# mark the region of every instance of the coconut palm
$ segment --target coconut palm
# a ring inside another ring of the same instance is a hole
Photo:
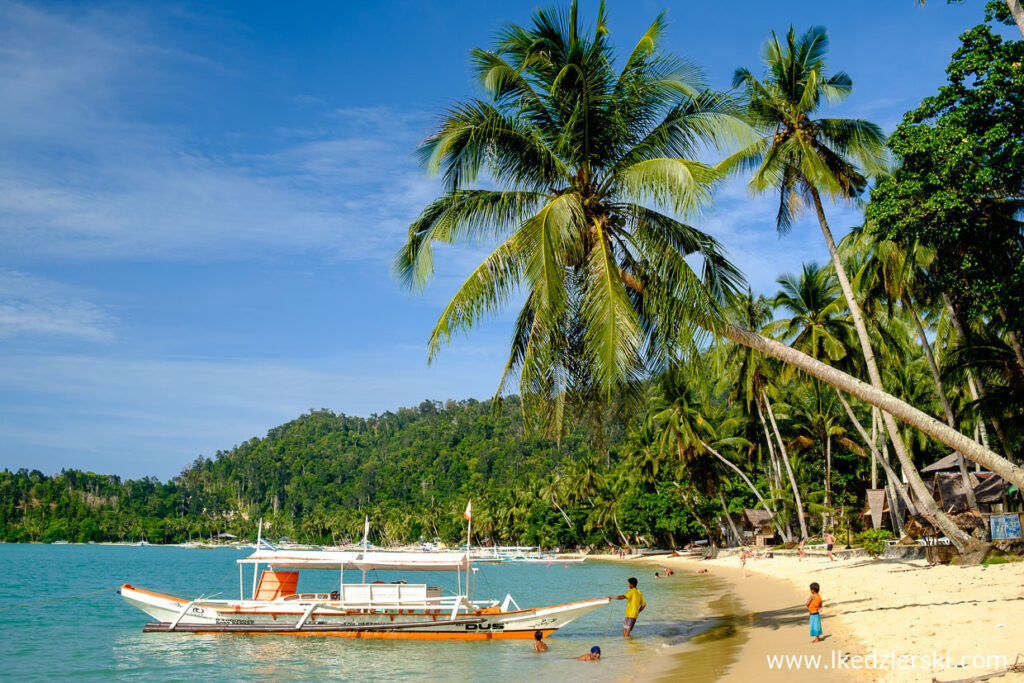
[[[791,26],[782,43],[774,33],[762,52],[767,70],[766,80],[759,81],[745,68],[736,69],[733,85],[747,90],[751,120],[765,133],[761,139],[722,162],[721,169],[753,168],[750,186],[754,192],[778,191],[780,201],[776,224],[781,234],[789,231],[794,211],[809,203],[814,209],[858,338],[871,386],[878,391],[884,390],[861,309],[855,297],[826,218],[821,194],[849,201],[864,191],[870,174],[884,170],[884,134],[875,123],[852,119],[812,118],[824,101],[841,101],[852,91],[852,81],[846,73],[827,74],[824,58],[829,43],[824,27],[813,27],[798,39]],[[922,501],[921,512],[947,535],[959,550],[982,554],[988,547],[965,533],[935,504],[909,457],[892,416],[883,411],[882,417],[894,448],[912,488]]]
[[[828,359],[834,363],[846,357],[848,348],[853,341],[852,330],[844,303],[833,273],[812,263],[806,263],[799,277],[787,274],[777,280],[781,288],[773,300],[774,306],[792,314],[789,318],[779,319],[765,326],[764,332],[783,341],[816,359]]]
[[[433,270],[432,243],[503,240],[457,291],[430,336],[430,357],[452,338],[503,307],[520,290],[524,296],[513,334],[512,350],[498,388],[500,394],[517,375],[524,402],[544,402],[553,427],[559,427],[567,395],[607,397],[615,390],[637,382],[647,359],[659,357],[679,337],[674,321],[714,319],[721,297],[742,280],[714,239],[677,219],[707,202],[716,171],[692,159],[703,146],[720,144],[745,130],[728,99],[703,89],[701,72],[691,63],[659,51],[666,21],[659,15],[620,68],[616,71],[603,6],[593,31],[584,31],[574,1],[569,11],[539,10],[530,26],[511,25],[502,30],[491,50],[473,50],[473,70],[487,98],[469,100],[451,108],[418,152],[430,172],[441,174],[445,190],[410,227],[408,241],[396,257],[395,270],[408,288],[421,289]],[[699,255],[703,271],[698,276],[685,257]],[[481,173],[500,189],[478,188]]]
[[[635,381],[643,361],[660,361],[676,346],[686,324],[701,325],[732,340],[790,364],[904,420],[1011,481],[1024,483],[1024,470],[887,393],[772,340],[720,320],[717,301],[740,281],[714,240],[664,212],[679,214],[705,201],[714,171],[687,159],[700,147],[718,143],[741,131],[728,101],[695,89],[695,68],[657,51],[665,22],[658,18],[616,73],[603,8],[595,32],[584,35],[573,4],[568,13],[541,10],[530,27],[509,26],[500,36],[493,51],[474,51],[474,68],[488,99],[472,100],[452,108],[420,150],[428,169],[443,176],[446,191],[411,225],[409,239],[395,260],[397,273],[412,290],[422,287],[433,270],[432,243],[506,239],[463,285],[443,312],[430,340],[431,357],[451,337],[504,307],[520,291],[524,301],[515,325],[510,356],[498,390],[517,377],[527,405],[541,400],[554,405],[548,413],[557,427],[569,390],[604,395],[619,383]],[[697,276],[684,257],[691,253],[702,256],[703,275]],[[476,177],[485,172],[494,190],[475,187]]]

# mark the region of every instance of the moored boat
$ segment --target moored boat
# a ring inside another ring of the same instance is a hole
[[[416,638],[469,640],[519,638],[532,638],[536,630],[547,636],[588,612],[610,602],[607,597],[522,610],[509,594],[502,600],[473,601],[471,586],[473,573],[467,553],[360,551],[304,551],[262,548],[239,561],[239,599],[186,599],[124,584],[119,591],[125,600],[157,620],[144,626],[144,631],[340,636],[366,638]],[[456,594],[443,595],[440,588],[421,583],[366,583],[366,572],[374,570],[399,571],[455,572],[459,585]],[[316,592],[298,591],[299,573],[304,570],[334,571],[338,574],[337,590]],[[244,597],[244,569],[253,566],[253,587],[249,599]],[[345,583],[345,570],[362,572],[360,583]],[[260,573],[260,564],[268,567]]]

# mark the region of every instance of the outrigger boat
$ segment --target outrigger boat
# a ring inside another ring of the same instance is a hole
[[[532,638],[535,631],[541,631],[545,637],[588,612],[609,603],[610,597],[521,610],[510,594],[502,600],[473,601],[470,587],[473,570],[467,553],[356,551],[307,551],[283,550],[259,547],[253,554],[237,561],[239,568],[239,599],[184,599],[124,584],[118,591],[125,600],[157,620],[142,627],[144,632],[227,633],[330,636],[361,638],[403,638],[469,640]],[[424,584],[366,582],[367,570],[456,572],[458,587],[457,594],[444,596],[440,588]],[[312,569],[338,572],[337,590],[326,592],[297,592],[299,571]],[[244,599],[244,567],[253,565],[253,587],[250,599]],[[362,582],[345,584],[345,570],[362,571]],[[260,575],[260,565],[267,565]]]

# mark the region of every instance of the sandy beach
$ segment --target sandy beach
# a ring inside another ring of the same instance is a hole
[[[829,563],[824,554],[810,554],[800,563],[795,554],[776,553],[773,559],[747,560],[747,578],[743,576],[738,558],[733,555],[706,561],[659,557],[638,560],[652,567],[671,567],[678,575],[708,568],[708,576],[725,582],[729,588],[710,602],[708,630],[682,646],[668,647],[647,673],[656,680],[794,681],[807,680],[877,681],[960,681],[1012,666],[1024,647],[1020,631],[1024,621],[1024,562],[984,567],[928,566],[926,562],[853,559]],[[812,645],[805,605],[810,582],[819,582],[824,602],[822,613],[825,640]],[[1024,674],[1011,672],[998,681],[1024,680]]]

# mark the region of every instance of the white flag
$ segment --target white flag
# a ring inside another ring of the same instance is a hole
[[[464,518],[468,520],[471,520],[471,499],[467,502],[467,506],[466,509],[464,513]]]

